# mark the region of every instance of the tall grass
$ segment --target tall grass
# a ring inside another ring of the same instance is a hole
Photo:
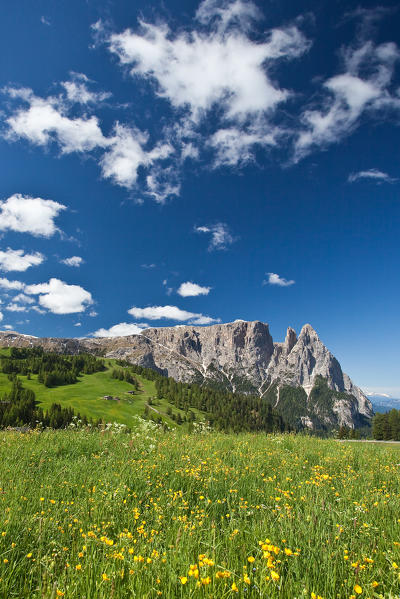
[[[300,598],[398,597],[400,564],[400,454],[397,448],[290,436],[204,434],[188,436],[179,431],[164,434],[148,422],[132,435],[78,431],[35,432],[24,434],[9,432],[0,433],[0,597],[103,599],[169,597],[227,597]]]

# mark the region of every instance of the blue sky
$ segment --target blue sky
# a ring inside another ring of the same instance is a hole
[[[309,321],[355,382],[365,390],[400,394],[399,363],[399,232],[400,15],[395,3],[349,2],[264,2],[205,0],[201,2],[161,2],[90,1],[31,2],[5,3],[1,20],[0,195],[0,256],[1,328],[39,336],[76,336],[130,334],[149,326],[227,322],[237,319],[268,321],[274,340],[283,340],[287,325],[298,330]]]

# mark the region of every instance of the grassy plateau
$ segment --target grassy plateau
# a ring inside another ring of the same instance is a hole
[[[39,405],[45,410],[49,409],[52,403],[59,403],[63,408],[72,407],[75,412],[96,420],[100,418],[105,422],[118,422],[131,427],[135,422],[135,416],[144,414],[146,405],[152,397],[149,412],[170,426],[175,426],[173,421],[167,413],[168,408],[175,415],[179,413],[183,416],[184,412],[173,406],[163,399],[155,399],[156,393],[154,381],[149,380],[137,374],[135,376],[139,383],[139,390],[133,395],[127,393],[133,389],[132,385],[127,382],[112,378],[111,373],[116,364],[116,360],[105,360],[106,370],[87,375],[81,374],[77,383],[49,388],[38,382],[38,376],[33,374],[29,380],[26,376],[18,375],[24,388],[33,390]],[[6,374],[0,372],[0,396],[11,388],[11,383]],[[104,399],[105,394],[119,398],[119,401],[108,400]],[[199,419],[204,418],[199,411],[194,408],[192,410]],[[9,354],[9,349],[0,349],[0,356]]]
[[[165,433],[153,423],[138,420],[133,433],[68,430],[21,433],[11,431],[0,433],[0,597],[26,599],[66,597],[83,599],[240,597],[289,598],[399,598],[400,589],[400,453],[397,446],[349,443],[298,436],[233,435],[213,433],[187,435],[180,429]]]

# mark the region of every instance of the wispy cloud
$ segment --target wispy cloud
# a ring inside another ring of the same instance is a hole
[[[339,141],[358,127],[364,114],[374,116],[379,113],[381,115],[393,110],[400,111],[400,98],[393,86],[393,78],[395,66],[400,57],[400,51],[397,45],[391,41],[376,45],[369,37],[372,24],[384,15],[381,11],[362,10],[353,16],[358,18],[360,25],[354,43],[342,48],[341,53],[342,69],[340,73],[325,80],[321,93],[321,99],[313,102],[301,114],[301,125],[295,144],[294,160],[298,161],[317,147],[323,147]]]
[[[19,294],[13,298],[13,301],[28,304],[33,304],[34,302],[34,300],[30,297],[22,293]]]
[[[113,95],[109,92],[102,92],[104,91],[97,92],[89,89],[89,84],[93,82],[84,74],[82,73],[71,72],[71,76],[70,80],[65,81],[60,84],[64,87],[68,101],[75,103],[86,105],[91,104],[98,104],[111,97]]]
[[[383,183],[381,182],[389,183],[393,183],[399,180],[390,176],[386,173],[378,170],[379,169],[370,169],[368,170],[351,173],[348,178],[348,182],[352,183],[362,179],[368,179],[373,181],[377,183]]]
[[[166,295],[169,296],[173,293],[174,289],[174,288],[168,285],[168,280],[166,279],[164,279],[162,283],[165,289]]]
[[[232,245],[236,240],[231,233],[229,227],[226,223],[217,223],[213,225],[201,226],[195,226],[194,230],[198,233],[204,233],[210,235],[210,241],[208,247],[209,251],[218,250],[226,250],[228,246]]]
[[[19,304],[12,302],[5,307],[6,311],[22,313],[23,312],[27,312],[31,309],[28,306]]]

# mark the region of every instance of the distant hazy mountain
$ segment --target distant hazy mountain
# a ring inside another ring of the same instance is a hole
[[[391,410],[391,409],[395,409],[400,410],[400,399],[396,398],[392,398],[392,397],[386,394],[379,394],[375,393],[367,396],[370,400],[372,404],[373,408],[375,412],[385,413]]]
[[[90,352],[124,360],[154,369],[181,382],[205,384],[239,393],[252,393],[267,401],[294,425],[303,425],[315,428],[333,428],[339,426],[358,427],[368,423],[373,415],[371,402],[342,370],[340,364],[324,345],[313,328],[308,324],[303,326],[298,337],[293,329],[288,327],[285,342],[274,342],[270,334],[268,324],[258,321],[249,322],[240,320],[230,323],[207,326],[186,326],[151,328],[144,330],[141,334],[124,337],[89,339],[66,339],[30,337],[11,332],[0,333],[0,345],[22,347],[42,345],[45,350],[68,353]]]

